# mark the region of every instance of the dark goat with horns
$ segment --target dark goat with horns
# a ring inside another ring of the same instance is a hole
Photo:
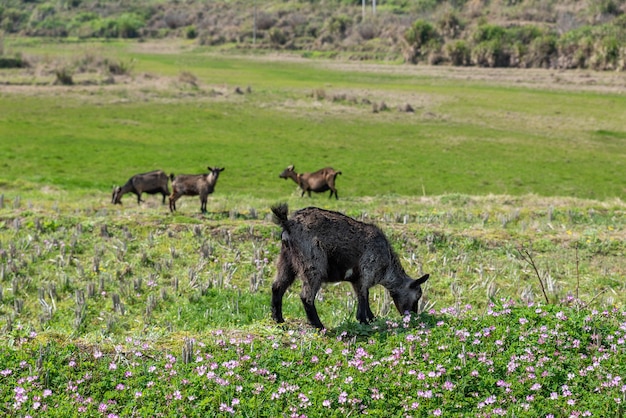
[[[169,180],[167,175],[162,169],[135,175],[130,178],[125,185],[113,187],[112,200],[112,204],[122,204],[121,197],[127,193],[134,193],[137,197],[137,202],[139,205],[142,201],[141,197],[142,193],[154,194],[161,193],[163,197],[162,203],[164,204],[166,198],[169,194],[168,183]]]
[[[273,320],[280,323],[284,322],[282,311],[282,299],[286,291],[299,275],[302,281],[301,299],[310,324],[320,329],[324,328],[314,304],[316,295],[324,282],[350,281],[357,296],[357,319],[363,324],[375,319],[369,304],[369,288],[379,284],[388,290],[399,313],[418,312],[418,302],[422,295],[421,285],[429,278],[428,273],[415,281],[407,275],[383,232],[376,226],[358,221],[337,212],[311,207],[296,211],[289,220],[287,204],[281,204],[271,208],[274,222],[282,227],[282,245],[277,264],[277,274],[272,286],[272,300],[271,304]]]

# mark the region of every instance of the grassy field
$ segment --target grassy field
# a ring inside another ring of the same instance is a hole
[[[453,193],[564,196],[604,200],[624,196],[624,156],[626,148],[624,86],[612,86],[610,91],[562,88],[550,76],[533,88],[500,83],[494,71],[494,82],[420,74],[419,67],[394,66],[395,71],[369,71],[321,62],[289,59],[235,58],[206,53],[133,44],[71,45],[45,45],[47,57],[58,51],[74,55],[64,58],[67,66],[94,54],[133,63],[133,73],[112,85],[45,86],[33,87],[32,83],[53,81],[53,77],[28,76],[31,84],[3,88],[0,103],[0,151],[4,157],[1,179],[8,189],[15,183],[104,192],[136,173],[157,168],[176,173],[202,172],[208,164],[227,167],[219,187],[231,195],[280,198],[291,189],[276,177],[287,164],[295,164],[297,170],[312,171],[329,164],[342,171],[339,195],[346,198],[387,195],[417,196]],[[40,54],[44,46],[17,46],[11,47],[26,53]],[[19,79],[19,75],[6,69],[0,76],[5,84]],[[99,80],[97,73],[76,74],[75,81]],[[376,104],[385,103],[391,110],[377,113],[365,101]],[[235,95],[235,87],[252,88],[252,94]],[[416,112],[399,112],[397,107],[410,104]],[[192,75],[193,83],[181,81],[183,72]],[[601,85],[602,79],[594,75],[592,81]]]
[[[191,416],[199,413],[226,416],[341,416],[366,412],[374,416],[544,416],[621,415],[624,398],[626,242],[624,88],[611,74],[489,71],[315,61],[286,56],[243,57],[176,44],[44,44],[13,39],[4,45],[39,58],[32,69],[0,72],[0,302],[0,412],[10,416]],[[269,315],[270,288],[280,243],[280,229],[270,222],[269,206],[285,200],[292,210],[313,204],[378,224],[390,239],[409,275],[432,274],[424,290],[420,316],[400,317],[380,287],[370,294],[377,321],[369,326],[355,323],[355,301],[347,284],[324,287],[316,304],[327,331],[319,334],[306,324],[296,285],[285,297],[285,326],[275,326]],[[124,197],[122,206],[111,206],[111,188],[136,173],[158,168],[178,174],[203,172],[207,165],[225,167],[204,216],[197,198],[183,197],[174,215],[153,195],[138,207],[132,194]],[[288,163],[305,172],[330,164],[344,173],[337,180],[339,201],[320,195],[302,199],[293,182],[277,178]],[[74,72],[75,86],[54,85],[54,68],[85,61],[88,54],[132,64],[132,72],[102,84],[104,72]],[[373,112],[383,101],[390,109]],[[409,103],[415,112],[397,110]]]

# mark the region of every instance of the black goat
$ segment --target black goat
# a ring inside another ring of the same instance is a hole
[[[131,177],[124,186],[116,186],[113,188],[112,199],[112,204],[122,204],[121,197],[127,193],[134,193],[137,197],[137,203],[140,204],[142,202],[141,197],[142,193],[154,194],[161,193],[163,197],[162,203],[165,204],[165,199],[170,193],[168,187],[168,176],[163,170],[156,170],[150,172],[138,174]]]
[[[274,320],[280,323],[284,322],[282,311],[282,299],[286,291],[298,276],[303,280],[301,298],[309,322],[317,328],[324,329],[314,304],[316,295],[324,282],[350,281],[357,296],[357,319],[364,324],[374,319],[369,303],[369,289],[378,284],[384,286],[389,292],[399,313],[417,312],[418,302],[422,295],[421,285],[429,278],[428,273],[415,281],[407,275],[383,232],[376,226],[358,221],[337,212],[311,207],[299,210],[288,219],[288,208],[285,203],[271,208],[274,215],[274,222],[283,228],[281,249],[277,265],[277,274],[272,286],[272,315]]]

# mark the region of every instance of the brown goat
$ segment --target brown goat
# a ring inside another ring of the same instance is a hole
[[[137,203],[140,204],[142,202],[141,197],[142,193],[154,194],[161,193],[163,197],[162,204],[165,204],[165,199],[170,193],[168,187],[168,176],[163,170],[156,170],[150,172],[138,174],[131,177],[124,186],[116,186],[113,188],[112,199],[112,204],[122,204],[121,197],[127,193],[134,193],[137,197]]]
[[[314,304],[316,296],[323,283],[345,281],[350,282],[357,296],[357,319],[363,324],[375,319],[369,304],[369,288],[379,284],[388,290],[399,313],[418,312],[418,302],[422,295],[421,285],[429,278],[427,274],[416,280],[411,279],[405,272],[398,258],[382,231],[376,226],[358,221],[337,212],[311,207],[299,210],[292,215],[291,219],[287,219],[288,209],[286,203],[271,207],[274,222],[283,228],[281,237],[282,245],[277,264],[277,274],[272,286],[272,318],[279,323],[284,322],[282,311],[282,297],[299,275],[303,282],[300,296],[310,324],[320,329],[325,328],[321,322]]]
[[[170,212],[176,211],[176,201],[182,196],[199,196],[201,203],[201,212],[206,213],[207,198],[209,194],[213,193],[216,184],[220,173],[226,168],[216,168],[208,167],[209,173],[205,174],[189,175],[180,175],[174,176],[174,173],[170,176],[172,180],[172,193],[169,199]]]
[[[303,196],[306,191],[309,197],[311,196],[311,191],[318,193],[324,192],[330,190],[331,192],[329,198],[330,198],[334,195],[338,200],[338,195],[335,186],[335,179],[338,174],[342,174],[341,171],[337,171],[330,167],[326,167],[312,173],[303,173],[299,174],[295,172],[295,167],[291,164],[278,176],[284,179],[291,178],[301,188],[302,192],[301,196]]]

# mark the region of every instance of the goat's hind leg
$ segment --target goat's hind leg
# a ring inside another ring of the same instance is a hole
[[[301,299],[308,319],[311,325],[319,329],[325,329],[320,319],[315,306],[315,298],[321,286],[321,278],[309,277],[304,279],[301,294]]]
[[[291,263],[291,256],[290,251],[283,243],[277,265],[277,274],[272,286],[272,300],[271,304],[272,318],[278,323],[283,323],[284,319],[282,313],[282,300],[286,291],[294,281],[296,277],[296,273]]]
[[[169,204],[170,212],[175,212],[176,210],[176,201],[180,196],[175,193],[173,193],[169,198]]]

